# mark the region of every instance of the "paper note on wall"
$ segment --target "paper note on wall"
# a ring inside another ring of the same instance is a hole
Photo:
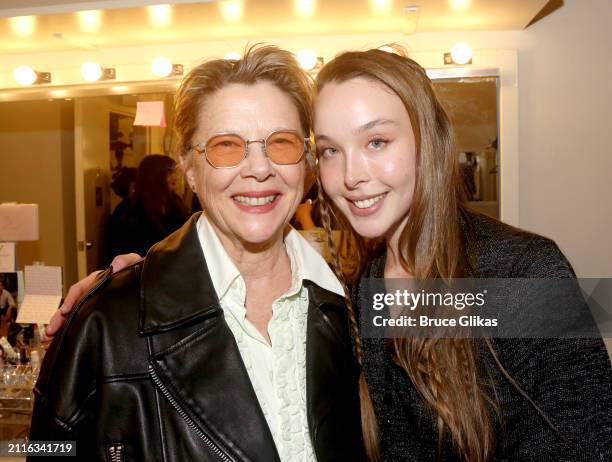
[[[47,324],[52,316],[58,308],[62,297],[62,268],[53,266],[25,266],[25,296],[19,310],[16,322],[21,323]]]
[[[163,101],[147,101],[143,102],[137,102],[137,107],[136,116],[134,121],[134,125],[139,126],[166,127],[165,113]]]
[[[33,204],[4,203],[0,205],[0,241],[34,241],[39,239],[38,204]]]
[[[16,271],[15,242],[0,242],[0,273],[12,272]]]

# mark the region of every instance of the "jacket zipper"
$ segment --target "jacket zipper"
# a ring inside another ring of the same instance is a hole
[[[191,429],[208,447],[219,459],[225,462],[232,462],[232,459],[207,436],[186,413],[173,397],[159,378],[155,370],[152,365],[149,365],[149,371],[156,386],[160,389],[162,393]]]
[[[123,455],[123,444],[121,443],[115,443],[108,445],[107,450],[107,451],[109,458],[109,462],[121,462],[124,460]]]

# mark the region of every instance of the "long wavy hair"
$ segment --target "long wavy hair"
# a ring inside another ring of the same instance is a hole
[[[402,267],[415,278],[453,278],[467,275],[468,263],[463,248],[460,218],[461,210],[464,205],[464,193],[454,149],[454,137],[451,123],[436,96],[430,80],[421,66],[409,58],[399,49],[397,54],[375,49],[363,52],[348,52],[341,54],[324,66],[316,78],[316,88],[319,93],[327,84],[345,82],[358,77],[382,84],[400,98],[409,115],[416,142],[416,182],[408,220],[399,239],[399,257]],[[395,361],[407,373],[423,400],[436,413],[439,447],[449,434],[457,451],[466,461],[480,462],[490,460],[494,451],[494,436],[491,412],[496,405],[488,395],[487,377],[479,369],[477,362],[477,348],[472,339],[394,338],[389,341]],[[367,240],[357,235],[320,187],[320,205],[323,224],[329,231],[332,213],[346,231],[352,234],[358,267],[349,277],[353,283],[381,243]],[[362,411],[362,424],[366,446],[370,457],[375,460],[380,456],[375,413]]]
[[[135,199],[143,208],[150,225],[154,227],[159,234],[164,236],[168,233],[164,225],[164,215],[171,212],[178,213],[183,216],[185,220],[188,218],[188,211],[178,196],[171,189],[168,183],[168,175],[176,169],[177,165],[175,161],[168,156],[159,154],[152,154],[145,157],[140,163],[137,170],[136,176]]]

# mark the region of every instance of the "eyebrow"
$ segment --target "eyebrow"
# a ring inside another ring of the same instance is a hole
[[[366,123],[360,126],[353,131],[354,136],[360,134],[376,126],[381,125],[389,124],[398,125],[395,121],[390,119],[380,118],[381,119],[376,119]],[[315,136],[315,142],[322,141],[331,141],[332,139],[330,136],[323,134]]]
[[[242,130],[230,129],[225,129],[219,130],[214,131],[208,135],[206,139],[209,139],[214,136],[221,135],[237,135],[245,139],[247,138],[240,132]],[[280,131],[296,132],[302,136],[302,129],[297,129],[285,127],[280,127],[280,126],[267,131],[266,137],[267,136],[272,133]]]
[[[352,132],[355,134],[359,134],[372,128],[379,125],[392,124],[397,124],[396,122],[390,119],[389,119],[379,118],[381,119],[376,119],[366,123],[362,125]]]

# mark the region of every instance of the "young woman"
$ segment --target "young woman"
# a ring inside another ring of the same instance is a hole
[[[354,306],[366,303],[360,290],[368,277],[447,278],[457,277],[520,278],[574,278],[572,268],[553,242],[469,211],[464,204],[453,145],[452,128],[422,67],[405,57],[377,50],[342,54],[323,67],[317,78],[317,95],[314,110],[323,221],[328,229],[331,213],[355,237],[360,269],[351,282]],[[367,339],[358,335],[356,308],[350,314],[356,351],[364,365],[360,380],[363,430],[371,459],[428,461],[443,460],[488,461],[492,460],[601,461],[612,458],[612,369],[602,339],[494,339],[490,344],[470,339]],[[68,302],[90,281],[85,281],[73,290]],[[62,320],[58,314],[51,327],[51,335]],[[60,312],[69,312],[69,302]]]
[[[353,306],[371,306],[371,300],[362,300],[366,278],[444,278],[467,277],[504,278],[575,278],[571,266],[552,240],[516,229],[468,210],[463,200],[451,126],[424,70],[416,62],[398,54],[374,50],[341,54],[319,71],[314,112],[323,221],[328,225],[332,213],[358,241],[359,276],[353,280]],[[363,374],[372,398],[362,403],[363,430],[372,456],[390,460],[452,460],[483,461],[492,460],[595,461],[612,460],[612,368],[602,339],[494,339],[489,343],[468,338],[446,339],[420,338],[369,339],[354,336],[363,358]],[[355,323],[357,308],[353,308],[352,319]]]

